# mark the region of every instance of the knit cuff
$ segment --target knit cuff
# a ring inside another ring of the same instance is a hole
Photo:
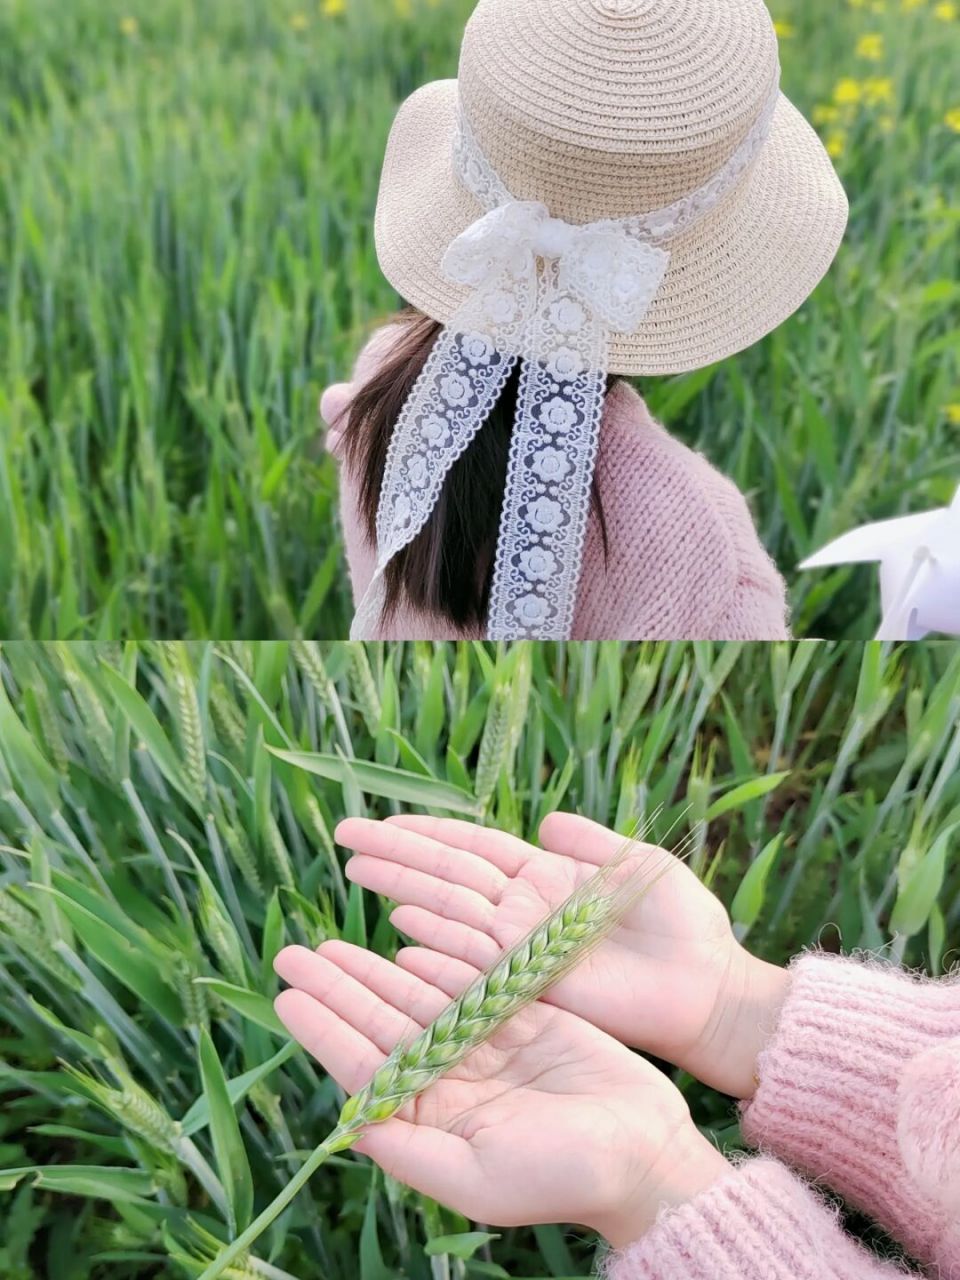
[[[824,1202],[821,1197],[774,1159],[756,1158],[740,1164],[689,1203],[663,1211],[654,1226],[639,1241],[607,1259],[601,1271],[610,1280],[889,1280],[909,1274],[871,1254],[845,1234],[835,1209]]]
[[[757,1093],[741,1112],[745,1139],[824,1182],[873,1218],[923,1263],[941,1258],[947,1222],[943,1206],[931,1200],[909,1172],[898,1138],[899,1093],[910,1063],[927,1050],[960,1034],[960,982],[932,982],[879,963],[811,953],[797,958],[792,967],[792,983],[773,1038],[759,1060]]]

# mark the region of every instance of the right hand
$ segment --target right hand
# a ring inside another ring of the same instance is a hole
[[[711,1086],[741,1099],[754,1094],[757,1057],[772,1030],[790,980],[785,971],[752,957],[735,939],[726,909],[685,864],[651,848],[651,867],[673,863],[633,908],[619,929],[543,998],[585,1018],[622,1041],[673,1062]],[[463,821],[404,815],[381,822],[351,818],[338,824],[336,840],[357,852],[345,867],[348,878],[400,903],[390,917],[396,928],[423,945],[402,950],[396,960],[405,970],[422,974],[433,962],[428,949],[485,968],[622,847],[623,837],[574,814],[553,813],[540,826],[541,849],[512,836]]]

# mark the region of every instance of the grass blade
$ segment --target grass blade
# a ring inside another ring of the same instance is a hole
[[[341,757],[319,753],[297,752],[268,747],[272,754],[287,763],[321,777],[346,784],[352,774],[364,793],[402,802],[412,806],[441,809],[477,816],[483,811],[475,798],[449,783],[378,763],[354,759],[347,762]]]
[[[209,1114],[209,1120],[218,1173],[227,1197],[230,1230],[234,1234],[249,1224],[253,1206],[253,1182],[245,1148],[241,1136],[237,1117],[220,1060],[210,1034],[205,1029],[200,1031],[199,1050],[200,1073]]]

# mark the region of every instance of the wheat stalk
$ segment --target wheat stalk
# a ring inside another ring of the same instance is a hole
[[[169,677],[174,693],[173,708],[191,787],[198,803],[203,807],[207,793],[208,783],[205,740],[195,678],[191,669],[184,642],[176,642],[168,649]]]
[[[198,1280],[214,1280],[242,1255],[297,1195],[315,1171],[333,1154],[351,1148],[369,1126],[387,1120],[453,1068],[581,961],[587,953],[614,929],[629,908],[668,869],[671,860],[660,849],[651,875],[648,857],[636,857],[637,837],[635,833],[618,852],[530,933],[501,956],[490,969],[476,978],[432,1023],[409,1042],[400,1042],[367,1084],[344,1104],[336,1126],[266,1209],[203,1272]]]
[[[486,807],[493,794],[505,760],[508,735],[508,723],[510,714],[508,686],[499,684],[492,692],[480,745],[474,783],[475,794],[482,807]]]
[[[33,911],[22,905],[9,889],[0,888],[0,933],[7,933],[28,958],[43,965],[58,981],[71,990],[76,990],[78,985],[77,977],[57,952],[53,950],[39,918]]]
[[[289,853],[278,824],[271,811],[266,811],[263,833],[263,850],[281,885],[289,889],[295,888],[295,879]]]
[[[347,647],[351,661],[351,669],[354,677],[353,690],[361,713],[371,734],[377,735],[382,712],[382,703],[374,677],[366,647],[359,643],[349,643]]]
[[[241,943],[232,923],[209,883],[201,879],[199,891],[199,917],[203,933],[217,957],[223,973],[230,982],[243,987],[248,980]]]
[[[222,840],[245,882],[258,898],[264,895],[263,882],[247,834],[239,832],[225,814],[215,820],[209,815],[205,825],[211,846],[216,847]]]

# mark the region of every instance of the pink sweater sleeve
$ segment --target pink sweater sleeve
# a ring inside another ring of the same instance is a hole
[[[749,507],[743,494],[725,475],[713,470],[713,498],[716,510],[720,513],[733,550],[736,566],[736,576],[728,602],[714,620],[712,633],[725,640],[781,639],[788,636],[785,585],[770,557],[760,543]]]
[[[835,1208],[776,1160],[757,1157],[732,1168],[711,1187],[687,1204],[664,1210],[653,1227],[639,1241],[607,1259],[603,1271],[608,1280],[892,1280],[913,1274],[868,1252],[844,1232]]]
[[[829,1185],[854,1206],[870,1215],[920,1262],[939,1268],[940,1280],[960,1280],[960,974],[936,983],[873,961],[864,962],[816,953],[802,956],[792,966],[792,985],[771,1042],[759,1059],[757,1093],[742,1111],[745,1139]]]

